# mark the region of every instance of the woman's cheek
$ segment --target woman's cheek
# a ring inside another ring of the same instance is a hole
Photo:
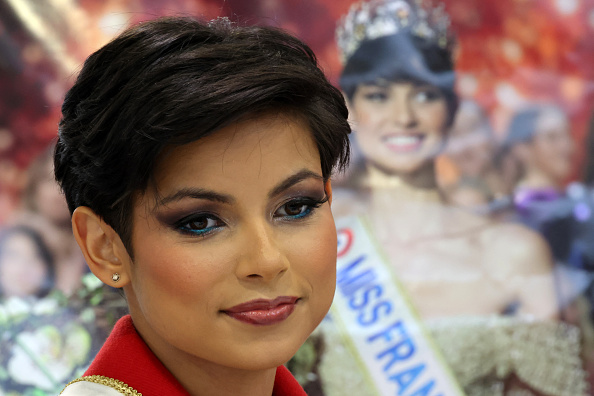
[[[137,258],[135,265],[144,267],[145,271],[142,271],[147,278],[141,284],[145,284],[151,288],[167,288],[175,292],[174,295],[183,300],[185,296],[190,299],[195,298],[196,292],[213,281],[217,276],[215,269],[220,267],[211,262],[212,258],[203,254],[196,254],[190,247],[190,245],[185,244],[181,246],[171,244],[169,248],[164,247],[148,252],[150,253]]]
[[[332,220],[329,224],[320,229],[323,231],[317,240],[317,245],[312,248],[312,255],[309,257],[318,257],[319,259],[315,261],[313,270],[317,272],[316,275],[320,280],[324,280],[324,284],[332,287],[332,293],[334,292],[334,288],[336,277],[337,240],[336,230],[334,222]]]
[[[359,134],[372,135],[377,132],[378,127],[379,129],[380,122],[376,118],[365,113],[359,113],[356,123],[356,130]]]

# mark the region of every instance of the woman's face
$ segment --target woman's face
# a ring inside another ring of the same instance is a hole
[[[36,186],[34,194],[35,205],[40,214],[52,222],[58,225],[70,226],[70,214],[66,200],[53,176],[53,163],[49,159],[43,166],[40,177]]]
[[[4,240],[0,255],[0,279],[1,285],[0,289],[4,297],[12,297],[10,296],[22,297],[36,295],[40,290],[49,275],[47,265],[44,260],[38,252],[38,248],[33,240],[28,235],[21,232],[17,232],[9,236]]]
[[[138,199],[134,209],[132,238],[134,261],[126,265],[131,282],[125,288],[134,322],[141,335],[156,354],[170,368],[184,364],[213,365],[250,370],[277,367],[291,357],[320,322],[329,309],[335,289],[336,231],[329,204],[330,184],[323,181],[319,154],[306,123],[296,118],[280,115],[254,117],[227,127],[201,140],[169,150],[157,163],[154,187]]]
[[[363,153],[367,160],[387,173],[411,173],[430,162],[442,149],[445,129],[448,117],[446,100],[435,86],[414,84],[410,82],[389,82],[381,80],[375,84],[361,85],[356,90],[350,105],[358,142]]]
[[[447,150],[447,154],[453,161],[462,175],[467,177],[480,178],[492,167],[493,161],[493,144],[490,133],[481,113],[472,106],[462,106],[457,113],[448,138]]]
[[[538,119],[536,126],[536,132],[530,144],[531,159],[534,166],[556,183],[562,183],[571,175],[575,145],[569,127],[568,121],[563,113],[556,111],[544,112]]]

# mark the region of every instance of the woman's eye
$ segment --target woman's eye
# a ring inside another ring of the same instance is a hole
[[[443,96],[440,91],[439,91],[435,89],[421,89],[416,92],[415,92],[413,96],[413,100],[418,103],[426,103],[443,98]]]
[[[189,233],[199,235],[203,235],[213,231],[223,226],[223,222],[212,216],[202,215],[185,219],[179,222],[177,226],[178,229],[185,233]]]
[[[305,204],[301,202],[290,202],[280,207],[275,214],[278,217],[286,217],[299,218],[304,217],[311,212],[311,206]]]
[[[311,214],[314,210],[323,204],[327,200],[326,199],[322,200],[295,200],[287,203],[283,205],[275,212],[274,217],[283,217],[293,219],[298,219],[306,217]]]
[[[376,102],[382,102],[386,100],[387,100],[388,96],[386,93],[382,92],[369,92],[364,95],[364,96],[366,100]]]

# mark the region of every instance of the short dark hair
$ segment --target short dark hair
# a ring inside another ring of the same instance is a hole
[[[520,144],[527,143],[531,143],[537,132],[540,117],[547,113],[556,112],[566,117],[566,114],[561,107],[551,103],[532,103],[522,107],[514,112],[511,117],[505,136],[495,156],[494,160],[496,167],[500,168],[503,164],[504,159],[508,157],[514,147]]]
[[[442,47],[431,40],[418,37],[406,30],[398,33],[362,42],[357,50],[348,58],[340,77],[340,86],[347,97],[351,100],[360,84],[372,84],[381,79],[392,81],[399,81],[403,80],[436,86],[444,95],[448,108],[447,126],[451,126],[458,106],[458,97],[455,92],[455,76],[453,56],[453,50],[449,47]]]
[[[543,115],[549,113],[556,112],[566,117],[565,112],[557,105],[549,103],[535,103],[519,109],[512,115],[503,144],[502,143],[503,148],[508,149],[520,143],[526,143],[532,141],[537,132],[539,119]]]
[[[323,177],[329,178],[335,165],[343,168],[347,165],[349,154],[347,109],[340,91],[330,84],[319,67],[315,55],[307,45],[282,30],[270,27],[240,26],[224,18],[206,22],[187,17],[165,17],[139,24],[125,31],[87,59],[74,85],[67,93],[63,105],[55,156],[55,175],[64,192],[71,212],[78,206],[88,206],[118,233],[131,254],[131,212],[135,192],[144,192],[149,185],[156,159],[166,146],[184,144],[200,139],[248,116],[265,112],[293,112],[306,119],[320,154]]]

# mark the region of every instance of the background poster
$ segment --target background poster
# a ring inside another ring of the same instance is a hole
[[[86,272],[83,260],[69,235],[68,216],[50,177],[51,167],[47,154],[57,133],[61,102],[86,57],[129,25],[161,15],[195,15],[211,18],[224,15],[239,23],[272,25],[289,30],[312,47],[331,81],[337,84],[341,68],[334,35],[336,23],[355,1],[347,0],[110,0],[99,2],[87,0],[0,0],[0,225],[3,229],[0,244],[0,394],[56,394],[66,381],[82,370],[123,308],[121,297],[112,290],[103,288]],[[580,227],[568,226],[566,222],[554,223],[554,230],[567,225],[575,234],[572,242],[586,243],[593,234],[590,229],[592,172],[594,129],[591,125],[594,91],[594,42],[590,39],[594,31],[594,0],[503,0],[499,1],[443,0],[459,42],[456,52],[457,91],[460,98],[478,104],[484,111],[492,131],[491,156],[505,142],[510,120],[518,109],[532,102],[552,103],[565,113],[575,148],[571,157],[571,168],[564,177],[571,220],[577,219]],[[464,186],[488,183],[478,177],[465,184],[465,166],[472,168],[485,159],[482,145],[471,139],[451,154],[446,151],[438,160],[438,176],[442,186],[454,203],[483,214],[485,205],[498,201],[495,196],[464,198],[457,194]],[[571,251],[558,259],[582,271],[577,294],[583,295],[587,303],[591,301],[590,252],[585,247],[578,258],[571,256]],[[36,267],[30,267],[22,273],[9,272],[7,262],[20,252],[13,246],[34,242],[41,237],[41,248],[33,244],[23,249],[31,255],[18,258],[23,262],[42,262]],[[582,326],[587,337],[592,326],[590,307],[568,311],[562,315],[564,319]],[[26,284],[34,279],[37,273],[40,291],[34,291],[31,298],[9,298],[9,284]],[[584,346],[584,364],[588,367],[594,359],[594,352]],[[16,226],[27,228],[21,239],[7,231]],[[554,231],[549,228],[540,229],[550,243],[555,243]],[[22,378],[16,372],[30,366],[33,374]],[[36,361],[32,356],[50,356],[44,361]],[[505,166],[496,168],[505,174]]]

